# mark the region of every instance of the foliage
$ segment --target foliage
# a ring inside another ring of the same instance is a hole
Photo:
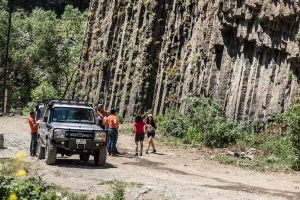
[[[296,33],[298,34],[295,34],[295,40],[298,41],[300,40],[300,33]]]
[[[166,135],[182,138],[184,137],[188,128],[189,122],[187,117],[183,115],[178,111],[174,108],[170,107],[172,108],[169,108],[164,117],[164,122],[163,120],[160,124],[160,131],[161,131]]]
[[[196,145],[203,144],[210,147],[225,147],[229,145],[235,144],[237,140],[243,137],[247,134],[246,130],[247,126],[245,123],[238,123],[226,118],[225,113],[221,105],[221,102],[217,102],[210,97],[206,98],[195,95],[191,95],[185,99],[186,101],[186,107],[187,109],[184,115],[178,111],[176,109],[172,108],[168,110],[165,116],[165,120],[161,124],[161,130],[165,133],[167,133],[172,136],[181,138],[185,144],[192,145]]]
[[[8,92],[8,105],[15,107],[20,95],[23,106],[29,102],[36,100],[31,98],[36,95],[28,95],[42,83],[47,82],[51,87],[55,87],[58,96],[66,97],[70,97],[72,84],[80,57],[80,53],[82,46],[87,17],[87,12],[82,13],[71,6],[67,5],[61,18],[56,15],[54,11],[46,11],[38,7],[34,9],[29,13],[21,8],[13,10],[12,18],[10,40],[7,87],[9,91],[15,92]],[[0,51],[5,52],[8,17],[7,1],[0,1],[0,20],[2,25],[0,28]],[[3,73],[4,59],[5,53],[0,55],[0,77]]]
[[[118,113],[117,112],[117,116],[119,124],[122,124],[124,121],[125,120],[123,116],[122,116]]]
[[[293,169],[299,170],[300,168],[300,159],[299,161],[300,153],[300,103],[300,99],[296,98],[294,101],[294,103],[291,107],[286,110],[283,116],[283,121],[287,126],[287,132],[285,136],[282,139],[285,144],[284,148],[280,148],[280,153],[286,156],[285,159],[286,160],[290,163]]]
[[[31,93],[31,98],[35,100],[37,99],[52,98],[56,97],[59,98],[57,90],[56,90],[53,86],[46,82],[43,82],[43,83],[34,89]]]
[[[300,160],[299,162],[300,153],[300,103],[299,99],[295,99],[292,106],[283,113],[274,113],[272,118],[270,119],[266,130],[258,134],[245,134],[243,138],[239,139],[236,146],[231,147],[241,151],[245,151],[251,147],[257,149],[262,150],[264,155],[260,159],[260,163],[256,163],[255,165],[260,167],[263,165],[287,165],[296,170],[300,170]],[[280,130],[282,126],[287,128],[284,130]],[[275,159],[268,159],[273,158]]]
[[[56,185],[51,186],[47,186],[40,176],[39,176],[34,173],[34,175],[27,175],[27,172],[32,171],[30,163],[24,162],[25,154],[21,152],[19,152],[16,157],[16,159],[6,158],[0,158],[0,164],[2,168],[0,172],[0,200],[15,199],[31,199],[54,200],[59,200],[66,196],[67,199],[78,200],[83,200],[87,199],[87,195],[78,195],[74,193],[70,193],[68,190]],[[127,184],[122,181],[114,180],[111,187],[113,195],[112,197],[107,194],[105,199],[98,196],[97,199],[121,200],[125,200],[125,189]]]
[[[100,197],[99,199],[104,200],[125,200],[125,191],[127,184],[125,182],[117,180],[116,179],[113,183],[113,186],[112,184],[111,188],[113,195],[113,197],[112,197],[108,194],[103,198]]]

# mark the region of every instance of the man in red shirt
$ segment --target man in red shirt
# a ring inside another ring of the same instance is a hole
[[[37,156],[36,154],[37,138],[38,127],[38,123],[36,123],[35,119],[36,113],[33,111],[30,112],[30,117],[28,119],[29,124],[30,128],[31,136],[30,151],[30,155],[33,156]]]

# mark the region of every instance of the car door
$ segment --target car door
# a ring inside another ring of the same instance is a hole
[[[49,118],[50,113],[50,109],[48,108],[47,107],[44,113],[43,112],[42,120],[39,124],[39,126],[38,133],[41,139],[41,141],[44,145],[46,141],[46,137],[48,130],[47,126]]]

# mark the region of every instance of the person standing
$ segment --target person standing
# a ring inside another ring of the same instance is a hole
[[[138,143],[140,143],[140,153],[139,155],[142,156],[143,147],[143,143],[145,135],[144,127],[146,124],[147,123],[143,121],[141,116],[139,115],[135,117],[134,127],[135,133],[135,142],[136,146],[135,148],[136,152],[135,152],[134,156],[138,156],[138,147]]]
[[[97,111],[99,116],[99,120],[98,124],[104,131],[105,129],[105,117],[107,117],[109,113],[108,111],[104,110],[103,105],[104,104],[98,104],[98,109]]]
[[[30,112],[30,117],[28,119],[29,124],[30,128],[31,136],[30,151],[30,155],[33,156],[37,156],[36,154],[37,140],[38,124],[39,123],[36,123],[35,119],[36,113],[33,111]]]
[[[152,149],[152,153],[156,153],[156,149],[155,148],[153,139],[155,138],[155,130],[157,129],[157,125],[154,120],[152,114],[148,114],[147,118],[146,119],[146,125],[145,127],[147,135],[148,141],[148,146],[146,150],[145,151],[146,154],[148,154],[148,151],[151,144],[153,151]]]
[[[110,111],[110,115],[107,117],[106,122],[105,122],[108,127],[108,151],[109,155],[114,156],[116,156],[116,146],[118,135],[119,124],[118,119],[116,115],[116,110],[115,108],[111,108]]]

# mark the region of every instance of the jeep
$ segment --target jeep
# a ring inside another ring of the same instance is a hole
[[[104,166],[106,162],[107,152],[107,145],[106,132],[100,127],[96,125],[93,107],[93,104],[86,102],[88,101],[70,100],[52,99],[44,103],[44,110],[42,120],[39,124],[37,148],[37,155],[39,159],[45,159],[46,164],[50,165],[55,164],[56,160],[57,154],[61,154],[61,156],[71,156],[75,154],[79,154],[80,160],[87,163],[91,154],[94,158],[94,164],[97,166]]]

